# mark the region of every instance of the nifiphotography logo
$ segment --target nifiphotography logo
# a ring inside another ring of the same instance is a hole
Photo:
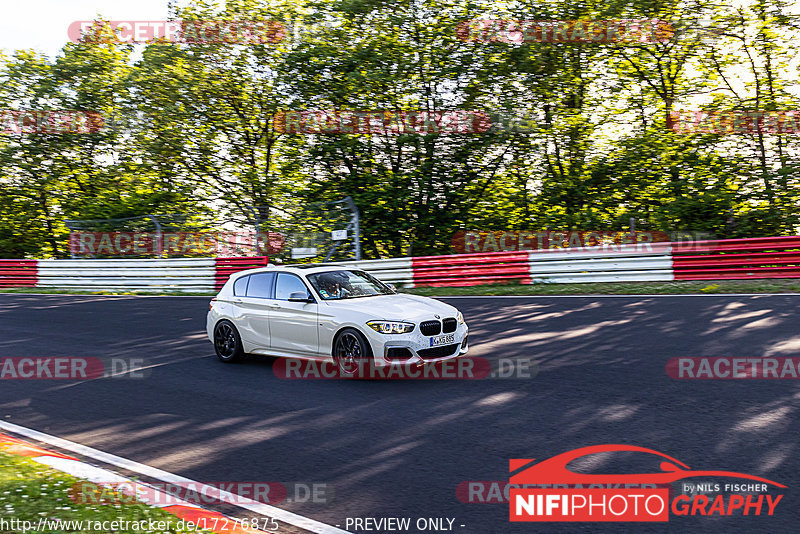
[[[631,445],[607,444],[575,449],[537,463],[532,459],[510,459],[509,464],[511,485],[509,502],[511,522],[667,522],[671,512],[678,516],[773,515],[783,496],[766,493],[769,486],[785,488],[782,484],[761,477],[737,472],[710,470],[693,470],[675,458],[654,450]],[[660,457],[660,472],[627,474],[588,474],[572,471],[567,465],[592,455],[614,452],[629,452],[644,453]],[[692,483],[680,482],[676,491],[670,492],[671,484],[693,477],[718,477],[741,480],[721,483],[713,482]]]

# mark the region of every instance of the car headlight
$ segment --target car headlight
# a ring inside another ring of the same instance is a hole
[[[366,324],[377,332],[384,334],[395,334],[408,333],[413,331],[415,326],[414,323],[383,321],[371,321]]]
[[[457,320],[459,324],[464,324],[465,322],[463,315],[460,311],[459,311],[457,315]]]

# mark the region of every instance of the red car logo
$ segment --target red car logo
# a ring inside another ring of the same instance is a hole
[[[510,484],[656,484],[661,485],[692,477],[723,477],[740,478],[767,483],[782,488],[786,486],[761,477],[731,471],[693,470],[678,460],[663,453],[650,449],[636,446],[615,444],[607,444],[580,448],[566,452],[538,463],[510,477]],[[661,472],[636,474],[591,474],[577,473],[568,469],[567,465],[574,460],[587,455],[614,451],[629,452],[641,452],[657,455],[667,460],[660,463]],[[533,459],[510,459],[510,472],[521,466],[529,464]]]

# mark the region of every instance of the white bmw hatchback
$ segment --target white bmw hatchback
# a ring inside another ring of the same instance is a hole
[[[221,361],[233,362],[247,353],[335,362],[342,373],[353,374],[365,359],[377,367],[396,363],[421,364],[455,358],[468,352],[468,328],[461,313],[454,307],[431,298],[397,293],[393,289],[364,271],[330,266],[267,267],[243,271],[232,276],[212,301],[207,318],[207,332]]]

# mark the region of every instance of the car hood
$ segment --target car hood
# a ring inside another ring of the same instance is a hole
[[[396,294],[390,295],[323,301],[333,308],[361,312],[370,316],[370,318],[377,319],[400,321],[411,321],[431,318],[435,313],[443,317],[455,317],[458,312],[454,307],[434,299],[413,295]]]

